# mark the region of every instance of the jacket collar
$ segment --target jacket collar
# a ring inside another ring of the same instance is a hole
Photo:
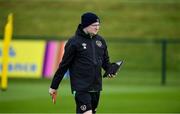
[[[86,34],[83,30],[83,28],[81,24],[79,24],[76,31],[76,35],[77,35],[87,38],[91,38],[90,34]],[[97,36],[95,35],[94,35],[93,38]]]

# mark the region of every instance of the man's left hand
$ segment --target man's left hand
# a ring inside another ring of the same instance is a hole
[[[117,74],[118,73],[114,74],[108,74],[108,78],[115,78]]]

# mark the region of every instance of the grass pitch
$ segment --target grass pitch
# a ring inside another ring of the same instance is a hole
[[[163,87],[159,82],[157,84],[154,80],[158,80],[154,78],[150,80],[154,83],[147,83],[150,81],[143,81],[138,79],[140,78],[125,77],[124,73],[122,73],[122,76],[118,76],[114,79],[104,79],[103,83],[103,90],[101,96],[100,103],[97,112],[100,113],[176,113],[180,112],[180,87],[179,82],[175,83],[169,83]],[[58,94],[57,103],[53,105],[50,97],[48,93],[48,89],[51,82],[51,80],[45,79],[9,79],[9,85],[8,90],[4,92],[0,91],[0,113],[75,113],[75,103],[74,98],[70,91],[69,80],[63,80],[58,90]]]

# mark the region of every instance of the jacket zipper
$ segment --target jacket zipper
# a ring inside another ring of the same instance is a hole
[[[95,50],[95,48],[94,41],[95,40],[91,39],[92,50],[93,58],[93,62],[95,66],[97,63],[96,61]],[[96,67],[93,67],[93,72],[92,73],[94,77],[93,84],[90,86],[92,87],[90,91],[94,91],[95,87],[94,86],[94,82],[96,79],[96,72],[95,74],[96,70],[95,71]]]
[[[93,38],[91,42],[92,47],[93,57],[93,61],[95,65],[97,64],[96,59],[95,52],[95,48],[93,40]]]

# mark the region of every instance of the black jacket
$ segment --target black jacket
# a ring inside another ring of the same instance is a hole
[[[98,91],[102,90],[102,80],[101,67],[105,70],[107,70],[110,64],[109,59],[106,43],[104,39],[100,36],[96,35],[91,38],[90,35],[84,33],[82,29],[81,25],[79,25],[75,35],[70,39],[68,41],[65,46],[65,51],[61,62],[55,74],[51,84],[51,88],[56,89],[57,89],[63,77],[67,70],[68,68],[70,72],[71,90],[74,91],[91,91],[93,90]]]

